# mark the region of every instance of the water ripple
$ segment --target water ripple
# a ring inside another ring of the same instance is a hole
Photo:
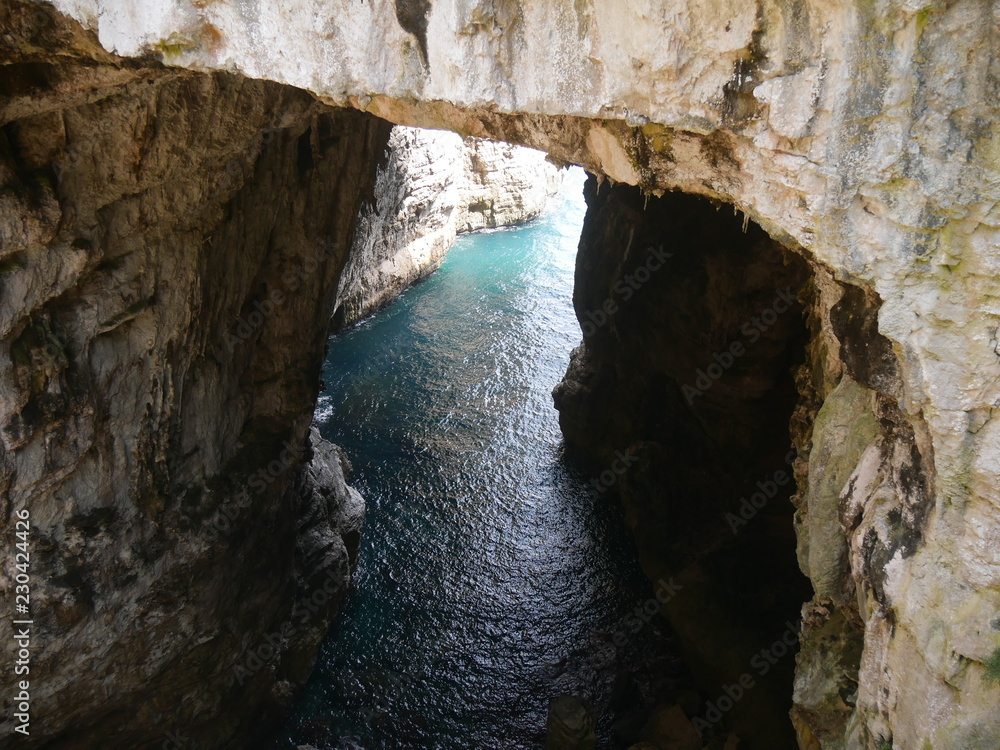
[[[571,308],[575,252],[583,217],[582,174],[575,173],[554,206],[533,225],[461,238],[440,270],[382,312],[331,341],[316,418],[324,435],[345,448],[356,470],[354,482],[369,503],[355,585],[326,645],[304,698],[274,747],[308,743],[329,748],[527,748],[541,745],[549,698],[564,691],[590,697],[599,707],[607,697],[619,657],[606,637],[648,592],[616,513],[603,505],[582,476],[566,463],[550,391],[562,376],[580,332]]]

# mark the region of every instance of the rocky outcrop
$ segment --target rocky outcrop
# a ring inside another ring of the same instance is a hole
[[[0,508],[5,545],[12,544],[14,513],[30,513],[30,670],[31,736],[15,735],[10,692],[5,690],[0,746],[57,748],[160,747],[171,741],[185,747],[246,746],[242,739],[276,718],[311,671],[317,646],[344,596],[356,552],[364,503],[345,483],[346,459],[310,429],[335,286],[360,204],[372,189],[375,156],[383,150],[389,127],[369,115],[326,108],[303,91],[229,74],[165,70],[153,61],[116,61],[78,27],[41,6],[11,2],[0,10],[6,94],[0,104],[0,216],[3,304],[0,319]],[[2,582],[5,606],[13,608],[14,557],[5,546]],[[13,646],[11,616],[0,621],[5,653]]]
[[[681,589],[663,607],[685,649],[685,659],[712,703],[726,686],[738,686],[742,696],[720,718],[707,710],[701,718],[703,734],[725,737],[730,727],[752,749],[768,750],[795,746],[788,712],[794,658],[777,659],[760,675],[753,658],[782,638],[809,593],[808,583],[796,569],[792,506],[794,451],[787,428],[798,398],[792,370],[802,362],[807,334],[800,297],[809,277],[807,264],[734,212],[693,196],[678,194],[646,199],[636,187],[599,185],[592,177],[584,190],[589,204],[578,253],[574,302],[585,336],[554,396],[566,440],[596,471],[601,492],[621,497],[644,570],[652,580],[674,580]],[[751,690],[739,685],[745,676],[755,682]]]
[[[914,747],[914,729],[932,708],[926,697],[910,707],[870,688],[881,681],[901,638],[892,597],[901,595],[892,569],[922,549],[932,508],[933,450],[920,422],[910,423],[900,408],[899,360],[875,323],[881,300],[859,288],[836,280],[826,268],[804,262],[802,248],[779,245],[750,221],[701,199],[676,194],[651,199],[624,185],[600,187],[592,177],[586,189],[588,212],[580,245],[574,301],[584,338],[554,396],[565,438],[599,475],[598,488],[621,499],[648,576],[677,581],[681,592],[662,607],[685,647],[686,659],[702,688],[715,685],[718,695],[707,694],[695,723],[705,739],[736,731],[746,748],[813,748]],[[969,663],[953,662],[949,715],[964,710],[967,724],[943,726],[941,747],[990,748],[1000,739],[1000,717],[986,696],[966,695]],[[811,593],[789,559],[793,542]],[[986,607],[964,614],[973,620],[990,614]],[[795,665],[794,693],[787,690]],[[792,725],[782,719],[791,708]]]
[[[437,269],[459,233],[520,224],[538,217],[561,180],[557,167],[546,162],[543,152],[474,138],[462,139],[454,133],[396,126],[391,133],[386,163],[379,168],[373,200],[360,212],[357,234],[340,281],[334,325],[338,330],[387,303],[407,287]]]
[[[536,150],[478,138],[465,138],[464,142],[465,184],[456,222],[458,233],[518,225],[538,217],[544,209],[548,200],[558,189],[561,182],[561,170],[545,160],[545,154]]]
[[[806,614],[795,686],[797,736],[802,747],[992,748],[1000,744],[995,701],[1000,625],[1000,422],[992,418],[1000,399],[1000,267],[999,65],[1000,25],[996,3],[967,0],[941,4],[915,0],[759,2],[689,0],[677,4],[434,2],[233,3],[141,0],[56,0],[56,7],[92,30],[107,51],[200,69],[231,71],[305,88],[326,102],[368,111],[391,121],[529,145],[655,196],[678,190],[731,204],[807,263],[816,291],[803,299],[809,335],[789,412],[796,453],[798,560],[816,582]],[[134,96],[167,75],[94,49],[81,56],[58,35],[12,45],[6,25],[7,57],[30,62],[6,83],[5,122],[93,104],[117,86]],[[94,182],[59,179],[62,199],[108,221],[111,232],[143,213],[132,186],[144,158],[158,156],[197,174],[214,139],[190,142],[174,130],[184,147],[149,153],[116,142],[69,153],[104,170]],[[62,303],[89,255],[88,236],[52,243],[54,208],[43,183],[17,193],[5,225],[34,236],[41,253],[38,294]],[[238,395],[291,388],[266,355],[264,371],[222,361],[217,368],[244,368],[241,382],[202,376],[182,392],[200,408],[210,392],[233,409],[211,409],[220,441],[233,438],[231,423],[250,408]],[[127,509],[134,490],[123,457],[132,455],[140,478],[161,467],[160,453],[123,438],[117,451],[83,453],[106,483],[78,489],[82,498],[110,497]],[[113,331],[143,330],[142,294],[108,317],[99,304],[86,308],[96,325],[119,323],[104,340],[114,358],[167,350],[161,339],[118,342]],[[77,384],[77,393],[120,393],[124,403],[173,380],[145,378],[108,367]],[[61,392],[49,382],[79,350],[30,357],[41,374],[4,387],[4,393]],[[263,169],[244,189],[269,191],[268,208],[288,210],[303,189]],[[225,262],[248,263],[244,249],[231,241],[202,249],[214,279]],[[239,273],[205,292],[220,310],[248,298]],[[323,138],[315,128],[283,153],[308,168]],[[189,452],[191,413],[188,409],[171,424],[183,438],[175,455],[197,464],[211,451]],[[631,349],[633,339],[658,335],[642,317],[607,341]],[[55,118],[23,131],[74,135],[74,121]],[[186,192],[159,206],[158,221],[184,215]],[[132,140],[167,136],[149,119],[133,121]],[[49,158],[27,140],[13,150],[28,167]],[[615,434],[632,437],[642,423],[633,411],[623,413]],[[586,347],[584,363],[607,379],[614,368]],[[40,321],[19,352],[33,351],[50,336]],[[189,310],[187,295],[156,298],[176,315]],[[608,246],[608,265],[633,262],[618,240]],[[689,447],[713,467],[719,466],[704,436]],[[325,319],[299,315],[297,332],[308,323],[317,342]],[[21,306],[4,302],[16,321],[40,303],[31,297]],[[131,586],[128,576],[104,567],[110,588]],[[120,190],[121,212],[105,211],[107,189]],[[760,363],[751,382],[762,386],[776,361]],[[66,465],[23,462],[24,471],[48,465],[57,483]],[[192,343],[182,356],[201,356],[207,336]],[[139,621],[130,632],[150,634],[156,621]],[[81,560],[102,558],[96,546],[80,548]],[[739,300],[751,279],[737,279],[731,289]],[[677,418],[694,426],[696,412],[677,410]],[[219,95],[211,91],[198,102],[207,111]],[[749,570],[738,556],[723,571]],[[181,653],[176,638],[156,653]],[[178,110],[166,96],[158,117]],[[259,278],[279,279],[279,263]],[[724,318],[706,330],[726,334]],[[747,425],[733,424],[734,436],[747,436]],[[651,373],[669,373],[659,356]]]

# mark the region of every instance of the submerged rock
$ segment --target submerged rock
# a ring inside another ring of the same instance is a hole
[[[670,706],[659,710],[653,713],[642,732],[645,741],[662,750],[701,750],[703,743],[697,730],[679,706]]]

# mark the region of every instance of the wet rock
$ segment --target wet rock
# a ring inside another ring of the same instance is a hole
[[[597,747],[596,724],[596,716],[593,706],[586,700],[573,696],[559,696],[550,701],[546,730],[545,750],[593,750]]]

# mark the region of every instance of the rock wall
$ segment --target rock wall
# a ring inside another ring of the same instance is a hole
[[[670,5],[629,0],[520,3],[474,0],[380,3],[301,0],[278,4],[176,0],[57,0],[56,7],[94,32],[104,48],[126,56],[156,55],[173,65],[241,73],[308,89],[326,102],[362,109],[394,122],[529,145],[656,196],[675,189],[731,204],[808,262],[818,292],[808,307],[810,377],[800,376],[801,402],[791,418],[797,458],[799,555],[818,597],[807,611],[804,654],[796,670],[796,722],[803,747],[992,748],[997,746],[996,667],[1000,657],[1000,424],[992,418],[1000,399],[1000,214],[1000,61],[1000,6],[987,0],[844,2],[840,0],[688,0]],[[97,50],[75,64],[60,38],[43,38],[36,45],[51,58],[6,83],[6,121],[83,102],[135,78],[133,62],[115,61],[94,81]],[[10,224],[34,232],[52,206],[43,200],[16,209]],[[836,703],[836,684],[857,679],[857,705]],[[132,172],[122,166],[100,184],[128,184]],[[832,604],[849,599],[853,580],[858,618]],[[39,288],[61,293],[60,272],[52,271]],[[34,86],[46,92],[42,107],[23,94]],[[61,270],[85,248],[60,252]],[[69,195],[85,196],[89,184],[69,185]],[[143,392],[144,385],[129,381],[122,393]],[[849,653],[861,641],[857,674]],[[15,60],[25,49],[15,44],[5,54]],[[832,646],[812,650],[811,638]]]
[[[647,200],[636,187],[599,185],[590,177],[585,189],[588,206],[577,262],[574,302],[584,333],[565,378],[553,392],[566,442],[594,469],[603,493],[620,497],[645,571],[651,580],[670,580],[680,589],[664,606],[703,694],[699,718],[704,735],[736,733],[748,750],[794,747],[793,727],[788,720],[794,659],[787,655],[759,675],[753,657],[782,636],[810,594],[808,582],[796,569],[792,505],[794,451],[788,427],[798,396],[792,369],[802,365],[807,334],[800,297],[810,276],[807,264],[732,211],[691,195],[673,194]],[[707,707],[727,685],[738,685],[745,674],[755,682],[720,720]]]
[[[386,163],[379,168],[373,202],[362,209],[356,238],[341,278],[333,324],[338,330],[384,305],[407,287],[437,269],[459,233],[519,224],[536,218],[559,185],[559,169],[545,161],[544,154],[534,150],[472,138],[462,139],[454,133],[396,126],[391,133]]]
[[[886,664],[908,636],[900,631],[895,609],[911,581],[893,581],[893,563],[911,559],[923,546],[932,505],[933,449],[900,409],[899,359],[876,325],[881,300],[857,286],[837,281],[827,268],[806,262],[802,248],[782,247],[746,218],[697,197],[674,194],[652,199],[625,185],[602,187],[592,177],[587,186],[588,211],[578,257],[574,302],[584,337],[554,395],[566,440],[594,470],[601,490],[620,497],[649,578],[676,581],[680,590],[662,609],[681,639],[687,661],[704,693],[693,717],[705,740],[735,731],[749,750],[791,747],[832,749],[900,747],[991,748],[1000,743],[1000,713],[993,702],[992,678],[968,675],[969,663],[952,659],[952,692],[899,703],[886,688]],[[787,648],[770,651],[792,627],[800,650],[793,661]],[[927,740],[925,727],[933,712],[940,723],[935,740]],[[963,613],[966,618],[981,618],[993,611],[987,606]],[[793,570],[792,547],[809,584]],[[729,700],[731,686],[743,686],[738,700]]]
[[[368,115],[325,108],[303,91],[225,73],[193,73],[111,58],[87,33],[41,6],[11,2],[0,9],[5,78],[0,111],[0,279],[0,521],[5,535],[1,585],[7,614],[0,622],[5,668],[0,746],[63,748],[239,747],[276,718],[311,671],[317,647],[347,590],[364,510],[360,496],[344,482],[349,465],[337,448],[310,431],[334,290],[361,202],[372,191],[375,158],[384,147],[389,127]],[[28,738],[14,732],[12,619],[15,572],[12,544],[15,512],[30,512],[30,674],[31,720]]]
[[[457,220],[457,232],[462,233],[521,224],[538,217],[544,209],[549,198],[557,192],[561,182],[560,169],[545,160],[545,153],[504,143],[476,138],[466,138],[463,153],[465,164],[466,185]]]

